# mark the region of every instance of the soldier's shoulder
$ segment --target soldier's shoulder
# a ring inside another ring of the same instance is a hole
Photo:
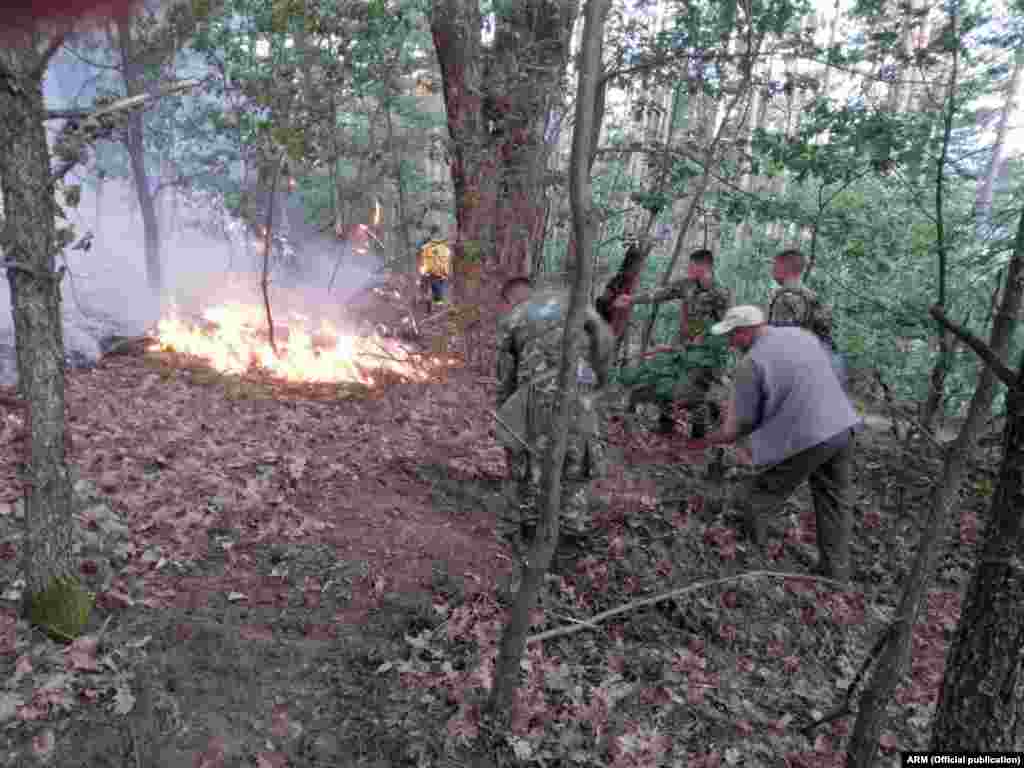
[[[789,285],[777,286],[770,292],[770,300],[773,301],[780,298],[793,299],[798,299],[813,298],[814,294],[805,286],[801,284],[799,285]]]

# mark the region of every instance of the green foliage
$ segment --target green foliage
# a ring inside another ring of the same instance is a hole
[[[72,577],[55,579],[45,590],[32,598],[29,607],[29,617],[32,623],[45,631],[55,639],[67,642],[71,642],[80,635],[86,626],[94,603],[94,597],[82,587],[78,580]]]
[[[638,364],[618,371],[616,375],[618,383],[628,388],[650,388],[660,400],[672,400],[674,388],[684,381],[691,370],[697,368],[722,368],[727,365],[730,353],[726,336],[707,336],[702,344],[690,346],[683,350],[674,352],[658,353]]]

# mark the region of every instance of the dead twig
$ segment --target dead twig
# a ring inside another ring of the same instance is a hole
[[[537,455],[533,448],[505,422],[501,418],[496,411],[491,410],[489,412],[492,417],[523,446],[523,448],[533,456]]]
[[[576,633],[585,629],[596,629],[596,625],[616,616],[706,588],[735,582],[745,579],[765,577],[802,579],[832,584],[843,589],[849,589],[848,585],[826,577],[807,574],[765,570],[757,570],[722,578],[698,582],[651,597],[642,599],[602,612],[579,624],[568,625],[543,632],[528,638],[527,643],[534,643]]]
[[[853,714],[851,707],[851,699],[861,680],[874,660],[880,654],[893,630],[894,625],[890,624],[887,628],[877,639],[873,647],[862,663],[852,682],[847,688],[843,701],[819,719],[814,721],[803,729],[805,736],[811,738],[815,729],[832,721],[848,715]]]
[[[456,305],[453,305],[441,311],[431,315],[429,315],[420,321],[420,325],[425,325],[434,321],[451,313],[456,309]]]

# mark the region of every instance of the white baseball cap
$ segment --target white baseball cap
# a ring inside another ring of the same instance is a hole
[[[758,307],[751,305],[741,305],[730,308],[722,321],[709,328],[711,333],[717,335],[725,334],[737,328],[762,325],[766,322],[764,314]]]

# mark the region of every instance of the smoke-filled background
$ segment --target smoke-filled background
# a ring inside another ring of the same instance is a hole
[[[262,260],[258,233],[225,210],[222,197],[207,191],[185,191],[164,185],[158,197],[163,275],[161,296],[154,293],[147,280],[143,226],[135,189],[125,178],[98,181],[87,165],[67,181],[81,183],[81,203],[64,211],[80,239],[92,233],[89,250],[66,249],[57,259],[68,268],[62,286],[65,349],[69,364],[83,365],[98,359],[102,340],[112,335],[138,335],[154,328],[158,320],[171,312],[198,317],[203,310],[232,300],[263,306],[259,283]],[[274,230],[276,245],[272,259],[271,298],[275,319],[285,319],[291,310],[302,312],[317,324],[321,318],[341,324],[344,302],[367,283],[379,260],[375,255],[355,255],[352,246],[306,220],[301,193],[283,184],[276,197]],[[50,109],[73,108],[90,101],[90,71],[59,55],[49,70],[43,94]],[[16,382],[13,323],[8,281],[0,280],[0,385]],[[51,140],[61,124],[51,123]],[[161,187],[160,178],[152,177],[153,189]]]

